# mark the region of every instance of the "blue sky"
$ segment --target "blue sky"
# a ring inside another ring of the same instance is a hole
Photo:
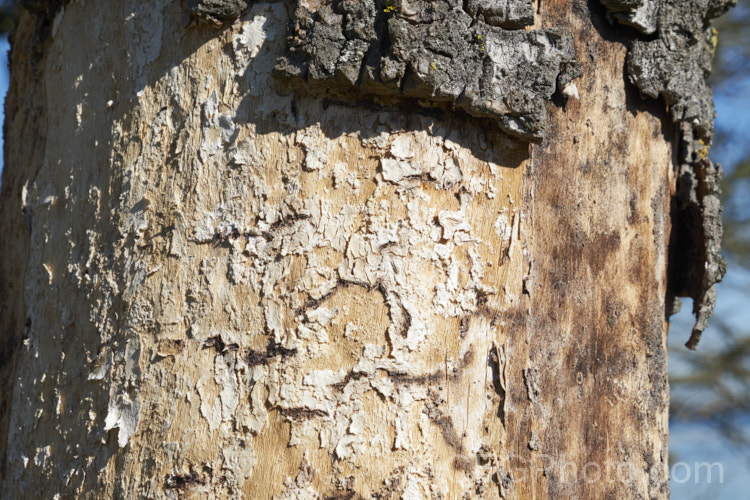
[[[7,53],[9,46],[7,36],[0,37],[0,96],[2,96],[2,102],[4,102],[9,83],[8,76]],[[4,164],[4,155],[0,154],[0,173]],[[0,110],[0,120],[4,121],[4,104]],[[4,140],[2,128],[0,128],[0,146]]]

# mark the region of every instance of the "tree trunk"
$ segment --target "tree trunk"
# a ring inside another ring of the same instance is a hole
[[[656,51],[629,45],[638,28],[658,42],[675,41],[654,12],[629,12],[624,2],[488,1],[323,1],[255,3],[236,1],[120,1],[101,6],[82,1],[21,2],[12,44],[0,226],[1,324],[0,395],[3,498],[183,498],[651,498],[668,496],[666,340],[668,295],[705,296],[716,277],[700,275],[673,285],[667,267],[709,263],[720,269],[704,230],[712,176],[695,142],[711,142],[704,115],[681,111],[705,87],[677,90],[645,66]],[[674,256],[673,214],[678,173],[705,188],[688,190],[688,227],[704,246],[687,261]],[[695,9],[699,25],[722,9],[708,11]],[[636,29],[611,26],[606,12]],[[663,0],[661,14],[679,8]]]

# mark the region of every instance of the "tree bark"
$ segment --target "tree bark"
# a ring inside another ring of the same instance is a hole
[[[23,2],[13,36],[0,221],[2,330],[0,442],[4,498],[188,498],[662,498],[667,496],[668,395],[666,351],[669,245],[682,137],[662,102],[641,97],[624,74],[631,33],[612,27],[596,2],[540,1],[517,19],[472,1],[466,14],[489,33],[540,52],[532,83],[514,89],[521,105],[502,94],[453,95],[435,74],[451,71],[457,56],[427,62],[425,77],[407,52],[389,63],[417,68],[394,83],[376,74],[370,86],[313,71],[316,65],[293,51],[302,26],[333,27],[328,1],[272,3],[171,1],[135,2]],[[374,2],[378,15],[408,16],[408,2]],[[473,34],[472,46],[483,72],[492,49]],[[568,39],[576,57],[548,49]],[[510,58],[503,71],[527,71]],[[457,78],[474,79],[469,61]]]

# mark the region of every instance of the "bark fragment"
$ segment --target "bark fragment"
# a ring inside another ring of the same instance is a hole
[[[244,0],[185,0],[188,9],[191,15],[200,20],[220,26],[226,23],[230,23],[239,18],[243,11],[247,9],[248,5]]]
[[[657,28],[657,18],[659,7],[659,0],[600,0],[607,7],[610,18],[623,24],[631,26],[646,34],[651,34],[655,32]]]
[[[546,119],[545,101],[579,74],[572,37],[566,30],[557,28],[529,31],[504,29],[505,27],[520,28],[533,22],[533,9],[528,2],[502,2],[476,1],[467,3],[467,10],[458,0],[381,2],[373,0],[359,2],[339,0],[313,11],[299,4],[294,15],[288,49],[277,65],[277,77],[292,80],[296,84],[341,95],[354,94],[356,98],[405,99],[425,107],[445,106],[460,109],[473,116],[496,119],[501,130],[525,140],[537,142],[541,140]]]

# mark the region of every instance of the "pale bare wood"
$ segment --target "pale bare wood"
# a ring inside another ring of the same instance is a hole
[[[15,35],[2,227],[11,229],[3,244],[4,303],[12,313],[3,323],[17,349],[3,369],[14,375],[4,469],[6,496],[232,498],[542,498],[667,497],[667,415],[665,295],[672,148],[657,106],[649,109],[625,86],[623,44],[604,39],[581,2],[544,1],[539,7],[539,26],[563,26],[573,31],[584,76],[575,82],[579,96],[549,104],[546,139],[539,147],[516,142],[463,116],[381,110],[277,91],[270,69],[283,48],[286,12],[281,3],[255,4],[240,21],[220,32],[191,24],[178,2],[130,6],[114,1],[110,11],[95,12],[81,1],[67,4],[46,33],[25,10]],[[582,472],[588,462],[604,469],[624,463],[633,468],[615,481],[585,481]],[[30,232],[19,208],[23,185],[29,210]],[[565,481],[563,466],[575,467],[578,475]],[[552,456],[545,473],[531,469]]]

